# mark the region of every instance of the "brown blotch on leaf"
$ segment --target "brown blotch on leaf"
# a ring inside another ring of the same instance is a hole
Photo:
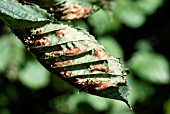
[[[26,31],[30,36],[39,35],[41,34],[41,28],[40,27],[36,27],[35,30],[31,28],[26,28]]]
[[[65,77],[65,78],[69,78],[71,76],[72,72],[73,71],[64,71],[59,73]]]
[[[69,65],[70,64],[70,60],[64,60],[66,61],[61,61],[55,62],[53,63],[54,67],[62,67],[64,65]]]
[[[94,53],[94,56],[101,60],[106,59],[110,58],[108,57],[110,56],[106,55],[106,52],[101,48],[97,48]]]
[[[63,14],[65,14],[66,15],[65,20],[70,20],[83,18],[84,16],[91,13],[91,7],[86,6],[82,6],[75,3],[74,3],[70,5],[68,9],[63,12]]]
[[[91,13],[92,8],[89,6],[82,6],[76,3],[73,3],[70,5],[69,6],[64,3],[62,4],[61,4],[58,6],[53,6],[49,8],[51,9],[49,9],[51,13],[51,15],[57,17],[55,18],[59,18],[59,17],[63,20],[71,21],[71,20],[83,18],[84,16]]]
[[[64,29],[59,29],[61,30],[56,30],[55,34],[57,37],[65,35],[64,34]]]
[[[103,90],[107,88],[108,87],[113,86],[113,82],[112,84],[109,80],[108,82],[100,82],[100,83],[95,86],[97,86],[96,89],[100,91],[101,90]]]
[[[32,46],[49,46],[50,45],[50,41],[49,41],[48,37],[44,36],[36,36],[36,38],[29,39],[27,38],[24,39],[25,43],[27,43],[27,45]]]
[[[86,51],[88,47],[89,46],[80,46],[80,47],[69,49],[64,51],[65,55],[71,56],[80,54]]]
[[[110,70],[109,69],[107,66],[101,65],[93,65],[95,66],[89,66],[91,67],[87,69],[89,70],[87,71],[92,72],[97,70],[98,71],[109,73],[112,71]]]
[[[90,92],[88,91],[93,91],[95,87],[95,85],[93,85],[93,80],[89,79],[88,79],[85,81],[84,81],[80,78],[76,78],[76,82],[78,85],[79,90],[80,88],[80,92],[83,91]]]
[[[62,51],[53,51],[49,53],[49,57],[56,57],[60,55],[62,55],[60,54],[64,52]]]
[[[80,54],[86,51],[88,47],[86,46],[80,46],[80,47],[69,49],[61,51],[53,51],[49,53],[49,57],[56,57],[62,55],[72,56]]]
[[[80,78],[76,78],[76,83],[79,85],[83,86],[87,86],[91,84],[92,84],[93,81],[89,79],[85,80],[87,81],[82,81],[82,79]]]
[[[36,34],[39,35],[41,34],[41,28],[36,28]]]

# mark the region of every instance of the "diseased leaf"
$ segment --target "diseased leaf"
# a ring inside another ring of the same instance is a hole
[[[51,15],[52,16],[58,20],[70,21],[73,20],[87,17],[89,15],[95,12],[100,8],[102,4],[101,0],[99,1],[93,1],[89,0],[91,1],[74,0],[51,0],[53,1],[45,0],[37,0],[39,1],[32,0],[28,0],[29,2],[37,4],[41,7],[47,10]]]
[[[94,4],[86,4],[88,2],[83,1],[69,0],[63,0],[60,2],[57,3],[59,4],[53,5],[51,6],[46,8],[51,15],[55,17],[58,20],[64,20],[68,21],[82,18],[86,17],[91,14],[97,11],[98,11],[99,8],[100,7]],[[84,2],[85,4],[83,4]]]
[[[95,38],[83,29],[79,28],[75,29],[67,25],[52,23],[50,23],[42,27],[29,28],[21,29],[13,29],[13,31],[21,40],[26,46],[30,48],[31,52],[35,55],[42,65],[46,67],[50,71],[66,81],[72,85],[76,87],[81,91],[83,91],[95,95],[108,98],[111,98],[124,101],[129,107],[128,99],[127,101],[129,86],[127,85],[126,76],[127,74],[125,69],[122,66],[120,60],[112,56],[106,55],[105,48],[96,41]]]

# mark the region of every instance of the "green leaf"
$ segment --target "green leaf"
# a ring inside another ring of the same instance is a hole
[[[163,4],[163,0],[138,0],[137,3],[137,4],[142,10],[145,14],[149,14],[150,15],[154,13],[158,7],[159,7]]]
[[[0,42],[1,58],[2,56],[1,60],[2,60],[0,64],[1,64],[0,67],[1,65],[0,70],[1,68],[0,72],[2,69],[3,66],[3,71],[7,66],[6,73],[8,78],[13,79],[17,79],[18,71],[19,73],[20,65],[23,63],[24,59],[24,47],[20,40],[18,39],[17,38],[14,34],[12,34],[10,29],[9,28],[5,26],[4,29],[7,33],[2,36],[0,40],[1,40],[3,41],[0,41]],[[5,57],[2,57],[3,55]]]
[[[137,7],[135,3],[130,0],[126,0],[124,1],[120,0],[116,0],[113,5],[112,8],[113,11],[116,18],[118,18],[121,22],[130,27],[135,28],[139,27],[144,24],[144,23],[146,19],[146,18],[142,11]]]
[[[10,55],[9,53],[10,58],[8,62],[9,63],[8,67],[7,76],[9,79],[13,80],[17,79],[20,69],[21,66],[25,59],[25,54],[24,56],[25,52],[25,49],[23,45],[20,40],[16,38],[17,37],[13,35],[15,34],[10,33],[12,34],[9,40],[10,40]]]
[[[15,0],[2,0],[4,1],[0,1],[0,14],[5,14],[13,18],[14,19],[28,20],[31,21],[43,21],[48,20],[50,19],[50,15],[44,10],[40,8],[39,7],[39,6],[33,4],[29,5],[23,5],[19,3],[14,1]],[[3,17],[0,16],[2,19]]]
[[[98,42],[99,40],[99,43],[103,45],[106,49],[106,53],[107,51],[109,55],[112,55],[118,58],[123,58],[123,52],[121,47],[117,41],[112,37],[108,36],[103,36],[105,37],[99,37]]]
[[[36,61],[28,61],[24,69],[20,72],[19,76],[19,80],[20,80],[22,84],[30,88],[31,89],[40,89],[46,86],[47,86],[47,85],[49,82],[49,72],[44,68]]]
[[[100,36],[104,34],[109,32],[114,29],[114,22],[112,13],[110,13],[107,11],[102,9],[100,10],[88,18],[88,22],[89,22],[92,27],[93,25],[94,30],[93,28],[93,32],[96,34],[94,35],[98,35]]]
[[[3,72],[7,66],[10,59],[10,52],[11,54],[10,46],[8,46],[8,45],[10,41],[10,40],[6,38],[12,36],[10,35],[5,35],[1,37],[0,40],[0,53],[1,51],[0,57],[0,61],[1,59],[0,64],[0,72]]]
[[[170,105],[170,97],[166,102],[165,100],[164,107],[165,114],[170,114],[170,107],[169,109]]]
[[[159,84],[165,84],[169,83],[170,79],[169,74],[169,67],[168,60],[162,55],[156,53],[144,51],[139,51],[135,53],[134,53],[132,57],[128,63],[132,71],[133,70],[136,74],[137,72],[137,76],[139,76],[141,78],[154,83]]]
[[[108,110],[106,109],[110,106],[109,105],[108,99],[106,99],[99,97],[91,95],[84,93],[76,94],[76,93],[74,94],[67,99],[66,101],[69,105],[69,110],[72,112],[76,110],[78,110],[77,107],[80,102],[87,102],[96,110],[101,111]]]

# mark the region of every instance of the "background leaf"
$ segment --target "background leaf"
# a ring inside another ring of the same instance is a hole
[[[0,40],[0,52],[1,52],[0,56],[0,60],[2,60],[0,63],[0,72],[4,71],[7,66],[7,64],[10,58],[9,53],[10,55],[10,47],[5,45],[9,44],[8,43],[8,39],[9,40],[8,38],[7,40],[5,35],[3,39],[2,37]]]
[[[114,14],[119,20],[120,21],[126,25],[133,28],[136,28],[140,26],[145,23],[146,18],[145,16],[136,5],[135,3],[130,0],[123,1],[119,0],[116,0],[112,7],[113,7],[112,9],[114,12]]]
[[[109,36],[102,36],[104,37],[99,37],[98,42],[99,40],[99,43],[103,45],[106,49],[106,51],[107,51],[109,55],[113,55],[115,57],[124,59],[123,58],[123,52],[121,47],[117,41],[113,38]]]
[[[163,0],[139,0],[137,1],[137,5],[139,5],[139,6],[145,14],[149,14],[149,15],[154,13],[158,7],[159,7],[163,4]]]
[[[111,31],[112,29],[113,31],[114,25],[113,21],[114,22],[112,13],[107,12],[109,11],[103,10],[102,9],[100,10],[88,18],[88,21],[93,28],[94,28],[93,31],[95,35],[99,35],[100,36]]]
[[[165,114],[170,114],[170,107],[169,109],[170,105],[170,97],[164,104]]]
[[[46,86],[49,82],[49,72],[44,68],[36,61],[34,60],[35,61],[30,61],[26,64],[25,68],[21,71],[19,75],[19,79],[21,82],[23,84],[28,87],[32,89],[40,89]]]
[[[154,53],[150,52],[138,51],[139,52],[134,53],[133,57],[131,59],[128,64],[129,64],[130,68],[137,73],[138,76],[143,79],[157,84],[164,84],[169,83],[170,79],[169,74],[169,66],[168,62],[165,57],[159,54]]]

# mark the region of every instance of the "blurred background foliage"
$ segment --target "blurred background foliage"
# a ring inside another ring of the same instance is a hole
[[[78,90],[52,74],[51,74],[39,64],[23,45],[11,32],[8,27],[5,26],[1,20],[0,23],[0,114],[88,114],[153,114],[157,113],[162,114],[170,114],[170,60],[169,48],[170,42],[170,20],[169,22],[170,13],[169,15],[170,0],[115,0],[109,5],[108,9],[102,9],[86,19],[74,21],[70,23],[76,26],[81,26],[93,34],[100,43],[105,46],[109,54],[122,59],[125,65],[131,69],[131,74],[127,76],[128,82],[132,87],[129,99],[134,111],[130,111],[124,102],[99,97],[83,93],[78,94]]]

